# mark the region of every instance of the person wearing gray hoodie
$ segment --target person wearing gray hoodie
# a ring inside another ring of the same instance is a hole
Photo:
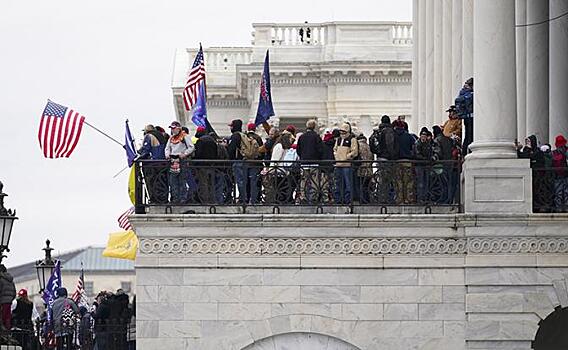
[[[11,305],[16,296],[16,289],[15,285],[13,281],[13,276],[9,273],[4,265],[0,265],[0,303],[2,319],[2,324],[6,330],[11,330]]]

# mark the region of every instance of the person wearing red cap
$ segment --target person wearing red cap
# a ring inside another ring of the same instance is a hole
[[[20,289],[17,294],[17,298],[12,303],[11,309],[12,309],[12,326],[18,328],[28,331],[26,332],[18,332],[15,336],[24,349],[31,349],[31,338],[33,327],[32,319],[39,318],[39,314],[33,303],[28,297],[28,293],[26,289]]]

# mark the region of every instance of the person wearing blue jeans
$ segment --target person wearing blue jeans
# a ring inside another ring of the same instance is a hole
[[[358,143],[351,131],[351,126],[345,122],[340,128],[340,137],[336,140],[334,148],[334,156],[336,161],[335,174],[335,180],[334,197],[336,204],[352,204],[353,184],[353,174],[352,161],[358,156],[359,152]]]
[[[173,121],[169,127],[171,129],[172,135],[167,142],[165,150],[165,158],[171,161],[169,172],[170,201],[174,203],[181,203],[187,200],[188,189],[189,169],[187,164],[183,160],[190,157],[194,150],[194,146],[189,136],[183,131],[179,122]]]

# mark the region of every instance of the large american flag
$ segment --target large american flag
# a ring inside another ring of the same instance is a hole
[[[41,150],[46,158],[52,158],[69,157],[75,148],[79,140],[85,118],[76,111],[48,100],[48,102],[43,112],[39,128],[38,137]]]
[[[201,45],[196,56],[192,67],[189,73],[188,79],[185,86],[183,93],[183,98],[186,110],[190,111],[197,99],[199,92],[199,88],[201,83],[205,84],[205,71],[203,51]]]
[[[128,218],[129,216],[130,215],[134,213],[134,207],[132,207],[120,215],[118,219],[119,227],[125,230],[126,231],[132,230],[132,227],[130,223]]]

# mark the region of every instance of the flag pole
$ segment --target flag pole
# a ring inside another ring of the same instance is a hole
[[[90,124],[86,121],[84,121],[84,125],[85,124],[108,138],[118,144],[123,148],[124,148],[124,145],[120,142],[114,138],[110,136],[96,127],[91,124]]]

